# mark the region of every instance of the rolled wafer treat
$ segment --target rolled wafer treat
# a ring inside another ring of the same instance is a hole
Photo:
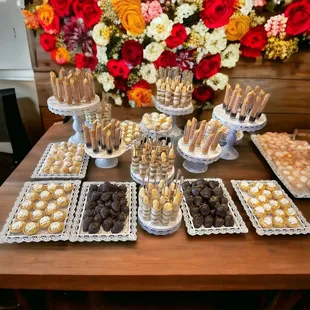
[[[200,124],[199,130],[199,134],[198,136],[196,145],[199,147],[200,147],[205,133],[205,129],[207,124],[206,120],[203,120]]]
[[[241,107],[239,118],[239,122],[244,122],[244,120],[245,120],[248,107],[247,108],[248,104],[248,97],[246,97]]]
[[[196,145],[199,133],[199,131],[196,131],[194,134],[193,138],[190,144],[188,149],[190,153],[191,152],[194,152]]]
[[[215,135],[213,141],[212,139],[211,150],[215,150],[217,147],[222,134],[224,130],[223,126],[222,128],[218,129],[217,133]]]
[[[252,90],[252,88],[248,85],[247,87],[246,85],[246,91],[245,89],[244,97],[246,97]]]
[[[206,153],[207,155],[211,146],[212,140],[213,142],[214,134],[210,134],[206,139],[202,150],[202,154],[206,155]]]
[[[172,211],[171,220],[174,221],[175,221],[179,212],[180,207],[182,200],[183,195],[182,194],[180,190],[178,189],[176,194],[173,199],[172,206]]]
[[[152,204],[151,211],[151,222],[152,224],[156,224],[160,222],[161,216],[161,207],[158,200],[154,200]]]
[[[63,78],[64,79],[66,75],[66,71],[62,66],[61,68],[58,75],[60,77],[58,78]]]
[[[98,144],[97,146],[96,132],[92,130],[91,133],[91,140],[92,148],[94,153],[98,153],[99,151]]]
[[[186,106],[187,104],[187,90],[186,86],[183,86],[181,90],[181,95],[179,107],[182,108]]]
[[[257,96],[256,99],[256,100],[252,109],[250,113],[249,122],[253,123],[256,119],[257,113],[261,104],[261,97]]]
[[[187,86],[187,100],[185,104],[185,106],[187,106],[191,104],[192,102],[192,98],[193,88],[192,84],[191,84]]]
[[[61,78],[57,78],[56,81],[57,93],[58,97],[58,101],[60,102],[64,102],[64,96],[63,83],[63,79]]]
[[[89,82],[87,78],[86,78],[83,80],[84,94],[86,102],[90,102],[91,100],[91,92]]]
[[[64,96],[64,101],[68,104],[72,104],[72,99],[71,88],[68,82],[66,81],[63,82]]]
[[[247,112],[248,114],[251,110],[254,104],[256,99],[256,95],[255,95],[254,91],[250,91],[252,92],[249,92],[246,98],[248,98],[248,107]]]
[[[172,169],[174,165],[175,157],[176,157],[175,154],[173,146],[169,151],[168,156],[169,166],[169,170],[173,170]]]
[[[254,91],[256,95],[259,95],[260,89],[261,88],[257,85],[256,87],[255,85]]]
[[[100,146],[101,146],[101,125],[97,125],[96,130],[97,145]]]
[[[229,102],[232,92],[231,85],[229,84],[228,83],[226,87],[225,94],[223,104],[223,109],[225,110]]]
[[[113,147],[111,135],[111,134],[110,130],[109,133],[108,131],[106,135],[105,142],[106,146],[107,154],[111,155],[113,152]]]
[[[230,112],[232,108],[233,104],[235,101],[235,99],[238,93],[238,89],[235,89],[232,93],[231,98],[230,96],[230,100],[227,106],[226,107],[226,114],[230,114]]]
[[[59,101],[58,98],[58,93],[56,83],[56,75],[52,70],[50,73],[50,81],[52,88],[53,94],[56,100]]]
[[[237,114],[239,106],[240,106],[241,101],[242,97],[240,93],[241,92],[239,92],[236,97],[231,110],[230,114],[230,118],[235,118]]]
[[[171,102],[171,91],[170,84],[166,84],[165,95],[164,104],[167,106],[169,106]]]
[[[80,101],[82,101],[84,96],[83,83],[83,79],[82,72],[78,69],[76,69],[74,75],[76,82],[77,87],[77,91],[79,92]]]
[[[189,139],[191,140],[193,137],[196,131],[197,127],[197,123],[198,123],[196,118],[195,117],[192,119],[190,133]]]
[[[183,141],[186,144],[188,144],[190,138],[191,126],[192,122],[191,124],[191,120],[188,120],[186,125],[184,134]]]
[[[257,119],[259,119],[261,117],[262,113],[265,108],[270,97],[270,94],[267,93],[263,98],[262,102],[258,110],[257,115]]]
[[[113,146],[115,150],[118,150],[120,145],[121,140],[120,137],[120,127],[118,127],[115,131],[115,137],[113,142]]]
[[[106,149],[106,143],[105,145],[106,137],[106,130],[103,128],[101,131],[101,142],[100,140],[101,149],[104,150]]]
[[[95,90],[94,79],[91,73],[87,72],[86,73],[86,78],[88,79],[89,83],[90,90],[91,94],[91,99],[95,99]]]
[[[169,222],[171,218],[172,212],[172,204],[168,202],[167,202],[163,205],[162,212],[162,216],[161,221],[164,226],[168,225]]]
[[[139,204],[142,204],[143,200],[143,199],[147,194],[145,189],[142,185],[139,190],[138,196],[139,198]]]
[[[92,146],[90,135],[89,129],[86,125],[82,125],[84,137],[86,144],[87,148],[91,148]]]

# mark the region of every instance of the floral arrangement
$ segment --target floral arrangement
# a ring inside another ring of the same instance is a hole
[[[94,26],[99,22],[102,12],[98,5],[96,0],[40,0],[32,3],[27,9],[22,11],[27,28],[37,30],[40,35],[40,43],[42,47],[46,52],[50,52],[51,58],[58,64],[62,65],[68,63],[75,63],[77,68],[89,68],[93,71],[98,63],[96,55],[96,45],[92,38],[91,31]]]
[[[40,5],[33,4],[29,9],[23,11],[27,27],[43,31],[40,37],[41,45],[57,63],[75,62],[78,68],[91,68],[95,73],[97,80],[102,84],[104,91],[111,94],[117,104],[121,105],[124,99],[128,99],[131,106],[149,106],[152,102],[152,85],[157,81],[157,68],[175,66],[194,71],[194,87],[193,98],[198,106],[205,106],[212,101],[215,91],[224,89],[228,81],[228,76],[221,72],[222,68],[233,68],[238,62],[240,55],[248,58],[287,59],[298,50],[299,44],[310,38],[310,0],[136,0],[44,0]]]

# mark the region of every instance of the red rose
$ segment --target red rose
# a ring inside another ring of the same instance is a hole
[[[245,46],[241,46],[240,49],[242,53],[242,56],[249,58],[257,58],[257,57],[261,56],[261,50],[259,49],[253,49]]]
[[[46,33],[43,33],[40,37],[40,44],[42,47],[46,52],[49,52],[55,49],[56,47],[56,37],[57,36]]]
[[[107,67],[109,72],[114,78],[118,77],[122,78],[127,79],[130,72],[130,70],[124,60],[116,60],[112,59],[107,62]]]
[[[208,28],[217,28],[225,25],[228,24],[230,18],[234,12],[234,6],[236,2],[236,0],[205,0],[204,5],[204,9],[201,13],[201,17]]]
[[[310,2],[306,0],[302,0],[304,1],[297,1],[292,3],[286,7],[284,14],[288,19],[286,25],[286,33],[289,35],[294,36],[302,33],[308,30],[310,26]]]
[[[146,81],[142,79],[142,80],[139,81],[132,86],[131,89],[139,88],[150,89],[150,84]]]
[[[141,63],[143,59],[143,47],[138,41],[132,40],[128,40],[123,44],[121,52],[122,58],[128,63],[135,67]]]
[[[205,86],[198,86],[200,87],[196,87],[193,92],[193,98],[199,102],[204,103],[211,100],[212,99],[214,94],[213,90],[209,87]]]
[[[51,24],[47,26],[42,25],[43,30],[47,33],[50,34],[58,34],[60,31],[60,22],[59,18],[55,13],[53,20]]]
[[[252,49],[261,50],[264,48],[267,43],[267,34],[265,30],[264,26],[260,25],[252,28],[245,34],[241,40],[241,45],[248,47]]]
[[[154,63],[154,65],[156,68],[157,69],[160,67],[166,68],[167,67],[172,67],[177,66],[176,56],[173,52],[166,50],[162,52],[162,53],[159,57]]]
[[[124,78],[120,77],[116,77],[114,80],[114,82],[115,88],[120,90],[124,92],[126,92],[127,88],[126,80]]]
[[[73,10],[77,18],[82,18],[87,27],[90,28],[99,22],[102,12],[98,5],[96,0],[74,0],[73,5]]]
[[[203,58],[199,63],[195,69],[195,77],[199,80],[207,78],[209,78],[217,73],[218,73],[220,67],[221,61],[220,55],[219,54],[215,54],[215,55],[208,56]]]
[[[174,48],[182,44],[186,40],[187,36],[186,30],[184,26],[182,24],[178,23],[174,25],[172,29],[171,34],[166,40],[166,44],[168,47],[169,48]]]
[[[62,17],[70,15],[70,8],[72,1],[73,0],[50,0],[50,4],[53,8],[55,12],[58,16]]]
[[[76,54],[75,57],[75,63],[77,68],[79,69],[88,68],[92,71],[94,70],[97,65],[98,61],[97,56],[96,58],[95,53],[92,57],[88,57],[83,54]]]

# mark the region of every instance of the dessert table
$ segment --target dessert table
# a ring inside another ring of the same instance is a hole
[[[184,222],[176,233],[165,237],[150,235],[139,226],[136,242],[126,243],[80,243],[58,242],[23,244],[1,244],[0,249],[0,288],[71,290],[140,291],[153,290],[159,291],[226,290],[299,289],[310,289],[310,235],[286,236],[262,236],[257,235],[233,189],[230,180],[235,179],[263,180],[276,178],[266,162],[249,138],[246,134],[241,146],[237,146],[241,156],[235,161],[226,161],[221,159],[210,166],[207,172],[200,175],[193,175],[182,168],[182,172],[185,178],[202,177],[215,177],[223,180],[249,230],[248,234],[230,235],[188,236]],[[51,127],[7,180],[0,189],[0,227],[2,227],[24,183],[29,179],[48,143],[59,141],[66,141],[73,132],[71,123],[64,124],[58,123]],[[104,171],[96,167],[94,160],[90,160],[85,181],[131,181],[130,172],[130,153],[128,152],[119,157],[119,166]],[[308,221],[310,220],[310,201],[306,199],[292,199]],[[142,109],[134,109],[129,112],[131,120],[139,120],[146,110]],[[176,169],[182,166],[183,159],[177,154]],[[127,113],[117,113],[116,118],[129,117]]]

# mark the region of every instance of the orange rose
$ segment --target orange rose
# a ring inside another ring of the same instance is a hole
[[[51,58],[58,64],[62,65],[67,63],[70,62],[70,58],[71,58],[70,54],[67,49],[63,47],[59,47],[51,52]]]
[[[27,10],[22,10],[22,13],[24,17],[24,21],[26,25],[27,28],[31,29],[35,29],[35,30],[39,28],[39,25],[36,19],[36,16],[31,12]]]
[[[226,35],[228,40],[233,41],[241,40],[242,37],[249,31],[250,27],[250,18],[247,16],[235,16],[237,17],[232,17],[226,27]]]
[[[38,20],[42,26],[42,27],[46,27],[50,25],[52,22],[54,18],[54,14],[55,15],[52,7],[48,4],[43,4],[43,5],[36,7],[37,16]]]
[[[152,93],[151,89],[139,88],[136,88],[129,90],[127,93],[129,100],[130,100],[134,101],[137,107],[148,107],[153,106],[152,101]]]
[[[142,34],[146,26],[141,10],[141,1],[139,0],[112,0],[112,2],[114,9],[118,15],[122,24],[125,29],[133,35],[137,35]]]

